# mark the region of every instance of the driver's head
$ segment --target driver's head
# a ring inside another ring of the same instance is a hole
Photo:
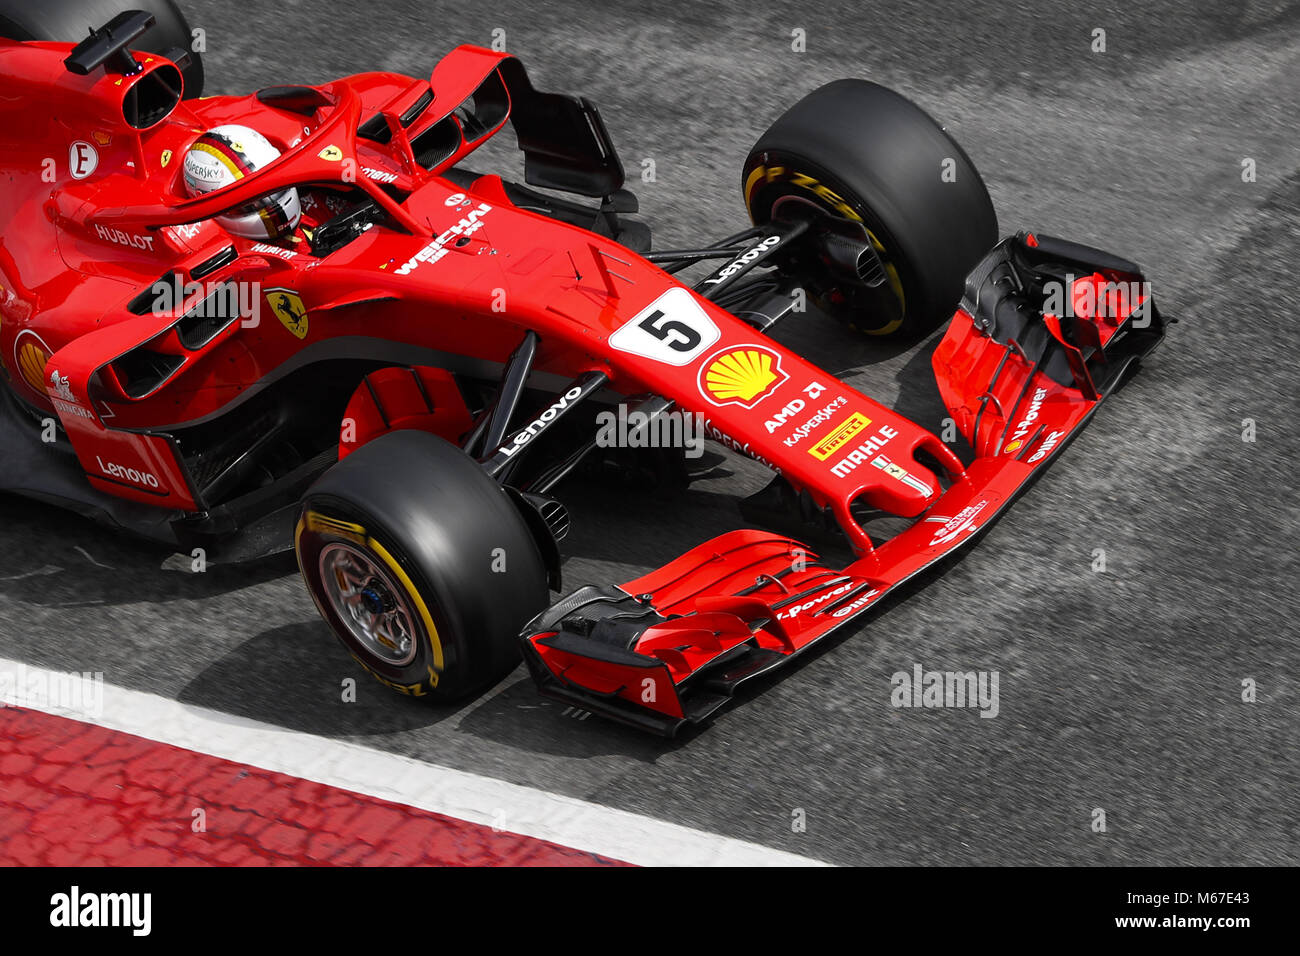
[[[219,189],[245,177],[266,166],[280,156],[280,151],[256,130],[241,125],[222,125],[202,134],[190,147],[185,156],[183,172],[187,190],[194,197]],[[231,233],[245,238],[279,240],[291,234],[298,224],[301,214],[297,189],[289,188],[275,194],[263,197],[216,219]]]

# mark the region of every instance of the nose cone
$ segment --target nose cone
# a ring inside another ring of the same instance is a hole
[[[922,451],[941,468],[948,469],[955,478],[963,472],[960,461],[937,437],[915,425],[898,420],[892,425],[882,427],[839,459],[831,470],[853,488],[848,501],[858,500],[871,507],[902,517],[914,517],[922,513],[940,497],[943,491],[939,476],[917,458],[917,452]]]
[[[889,455],[879,454],[870,458],[859,469],[864,487],[855,497],[872,507],[903,517],[915,517],[923,512],[938,499],[942,492],[939,480],[933,471],[919,463],[910,453]]]

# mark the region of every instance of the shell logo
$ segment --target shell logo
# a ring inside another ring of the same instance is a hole
[[[772,393],[790,377],[782,370],[779,355],[770,349],[755,345],[726,348],[716,353],[704,363],[699,375],[699,388],[705,398],[715,405],[736,404],[748,409],[752,408]]]
[[[26,332],[18,337],[15,347],[16,370],[26,384],[36,393],[43,396],[47,393],[44,370],[51,356],[48,349],[35,333]]]

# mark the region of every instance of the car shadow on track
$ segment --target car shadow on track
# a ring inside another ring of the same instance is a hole
[[[771,337],[805,360],[842,379],[857,370],[892,361],[900,354],[918,346],[916,338],[886,338],[870,336],[849,327],[811,306],[805,313],[791,315],[773,329]]]
[[[193,677],[176,698],[182,703],[199,706],[294,730],[328,737],[398,733],[439,724],[454,716],[459,708],[438,706],[396,694],[372,679],[351,660],[321,621],[314,619],[269,629],[241,643]]]
[[[193,559],[121,534],[54,506],[11,495],[0,495],[0,526],[5,529],[5,547],[0,550],[0,594],[15,602],[58,608],[170,602],[219,595],[295,573],[295,560],[291,552],[237,565],[207,565],[202,573],[193,573]]]
[[[671,739],[648,735],[643,731],[540,696],[522,668],[469,709],[459,721],[457,732],[532,753],[566,757],[594,757],[614,754],[648,762],[689,745],[695,738],[716,733],[728,734],[727,726],[735,710],[762,704],[755,700],[781,681],[794,679],[797,673],[877,623],[918,590],[947,575],[961,561],[962,551],[885,597],[864,620],[857,620],[832,634],[786,667],[751,681],[738,690],[731,703],[703,725],[686,725]]]
[[[458,723],[457,733],[496,744],[555,757],[588,758],[614,755],[652,763],[661,756],[682,747],[685,738],[669,739],[657,737],[540,695],[522,665],[494,689],[467,709]]]
[[[533,752],[572,757],[589,757],[614,754],[650,761],[679,745],[601,720],[541,697],[521,666],[481,696],[448,706],[396,694],[367,676],[333,640],[323,622],[311,621],[270,629],[239,645],[193,678],[176,697],[179,702],[322,737],[381,737],[409,733],[400,751],[417,758],[440,762],[451,745],[448,734],[491,740]]]

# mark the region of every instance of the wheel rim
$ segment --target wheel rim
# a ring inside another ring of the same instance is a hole
[[[332,542],[320,552],[319,568],[325,594],[336,616],[366,652],[388,665],[403,666],[414,660],[418,646],[415,615],[405,590],[396,583],[382,564],[357,547],[345,542]]]
[[[901,275],[890,250],[869,226],[861,213],[839,195],[807,176],[810,183],[817,183],[818,189],[800,182],[797,176],[789,176],[787,167],[782,165],[773,166],[759,165],[747,177],[744,190],[746,206],[753,221],[754,215],[754,199],[760,187],[764,185],[791,190],[788,194],[807,197],[821,207],[848,220],[861,224],[885,269],[891,305],[897,308],[896,313],[887,317],[880,326],[870,328],[852,324],[853,328],[869,335],[879,336],[892,334],[901,326],[907,314],[907,301]]]

